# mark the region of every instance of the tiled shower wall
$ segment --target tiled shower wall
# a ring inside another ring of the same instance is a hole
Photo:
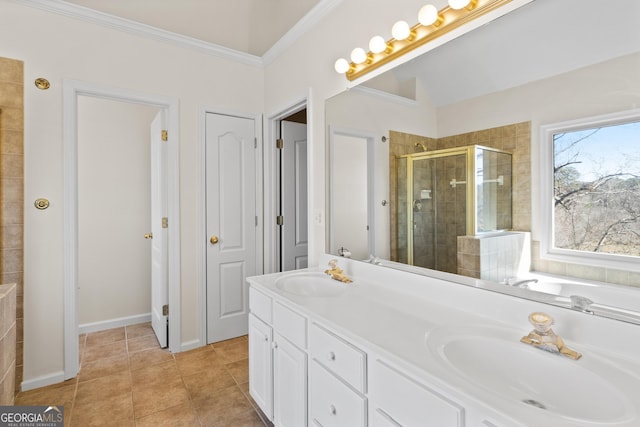
[[[22,380],[23,324],[23,201],[24,175],[23,171],[24,159],[24,85],[24,67],[22,61],[5,58],[0,58],[0,247],[1,256],[0,269],[0,284],[16,283],[16,356],[15,393],[17,393]]]
[[[399,232],[401,237],[406,239],[406,223],[401,220],[398,223],[398,178],[396,157],[399,156],[423,151],[422,146],[428,151],[436,150],[437,139],[393,131],[389,131],[389,181],[390,231],[390,257],[392,261],[398,261],[403,258],[406,259],[406,249],[398,247]]]
[[[525,276],[530,271],[531,261],[531,249],[530,232],[507,232],[478,236],[458,236],[458,252],[457,256],[459,268],[457,273],[461,275],[498,282],[502,282],[512,278]]]
[[[513,230],[522,231],[531,231],[531,126],[530,121],[451,136],[438,139],[436,149],[441,149],[472,145],[476,144],[498,149],[512,153],[513,171],[512,175],[513,195]]]
[[[413,192],[412,196],[413,218],[413,265],[447,272],[456,273],[457,236],[466,234],[466,185],[452,187],[449,183],[449,179],[456,178],[461,181],[466,181],[466,154],[458,154],[446,157],[416,160],[413,161]],[[399,218],[398,247],[406,247],[409,230],[407,229],[406,196],[398,195],[398,214]],[[406,264],[407,258],[404,251],[398,249],[398,261]],[[398,176],[399,184],[407,177]]]
[[[16,310],[16,284],[0,285],[0,406],[6,406],[14,404],[16,392],[15,381],[16,355],[16,320],[15,316]]]
[[[397,260],[398,248],[397,211],[397,181],[396,156],[421,151],[415,147],[415,142],[424,142],[428,150],[432,150],[459,147],[477,144],[506,151],[512,153],[513,168],[512,179],[513,197],[512,218],[513,222],[512,229],[518,231],[531,231],[531,126],[529,121],[515,124],[477,131],[436,139],[417,136],[394,131],[390,131],[390,181],[389,185],[391,204],[391,260]],[[471,265],[467,266],[458,264],[457,268],[451,267],[446,271],[459,272],[479,271],[479,266]],[[446,257],[452,261],[462,257],[452,254],[450,249]]]

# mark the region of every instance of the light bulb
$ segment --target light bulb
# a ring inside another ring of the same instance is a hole
[[[340,58],[335,62],[334,67],[337,73],[343,74],[349,70],[350,66],[349,62],[345,59],[344,58]]]
[[[394,39],[399,40],[404,40],[410,36],[410,27],[406,21],[398,21],[393,25],[392,30],[392,35]]]
[[[386,50],[387,46],[387,44],[383,37],[379,36],[375,36],[370,40],[369,45],[369,50],[374,53],[380,53]]]
[[[470,3],[470,0],[448,0],[448,3],[451,8],[456,10],[464,8]]]
[[[422,26],[428,26],[432,25],[438,21],[438,10],[434,5],[428,4],[419,9],[418,20]]]
[[[352,50],[350,57],[353,63],[357,64],[361,64],[362,63],[366,60],[367,56],[365,51],[361,48],[356,48]]]

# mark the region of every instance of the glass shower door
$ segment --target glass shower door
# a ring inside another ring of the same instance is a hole
[[[407,169],[409,169],[408,180],[410,187],[406,193],[412,195],[404,205],[408,219],[406,231],[409,249],[406,260],[412,265],[449,272],[457,273],[457,236],[466,234],[467,190],[467,156],[465,151],[442,155],[434,154],[408,159]]]

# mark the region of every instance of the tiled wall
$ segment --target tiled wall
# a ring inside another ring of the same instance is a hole
[[[1,254],[0,271],[0,283],[16,283],[16,364],[15,392],[17,392],[22,380],[23,318],[23,235],[24,175],[23,171],[24,159],[23,155],[24,115],[23,62],[0,57],[0,234],[0,250]]]
[[[413,207],[413,257],[413,265],[453,273],[457,272],[456,258],[457,246],[457,236],[466,233],[466,185],[460,185],[454,188],[449,184],[449,180],[454,177],[461,181],[466,181],[466,153],[443,157],[417,160],[413,160],[413,191],[412,200],[417,202]],[[407,246],[407,236],[406,221],[400,220],[406,228],[398,232],[398,247]],[[403,205],[399,196],[398,218],[406,218],[406,199]],[[422,191],[429,191],[429,197],[423,197]],[[399,262],[406,262],[406,259],[399,258]],[[403,178],[398,176],[399,184]]]
[[[540,258],[540,242],[536,241],[532,241],[532,270],[546,273],[580,278],[600,282],[630,286],[634,286],[640,288],[640,272],[638,272],[578,264],[556,261],[544,260]]]
[[[396,156],[421,151],[415,147],[416,142],[423,142],[428,150],[451,148],[473,145],[481,145],[506,151],[512,153],[512,186],[513,190],[512,211],[513,230],[522,231],[531,231],[531,126],[529,122],[514,124],[436,139],[417,136],[394,131],[390,131],[390,181],[391,217],[391,260],[403,262],[397,256],[402,252],[398,247],[398,239],[403,237],[401,231],[396,230],[398,209]],[[470,257],[459,257],[457,243],[454,238],[447,253],[439,254],[444,260],[448,260],[452,263],[458,261],[458,266],[450,266],[444,271],[458,272],[463,271],[467,273],[478,272],[480,267],[474,264],[468,265],[463,264]],[[440,218],[450,218],[454,216],[443,212]],[[449,224],[447,228],[451,229],[453,225]]]
[[[513,193],[513,230],[524,231],[531,231],[531,125],[529,121],[505,126],[476,131],[437,139],[436,149],[450,148],[477,144],[506,151],[512,153],[513,171],[512,177]]]
[[[458,263],[458,274],[481,279],[501,282],[509,278],[522,277],[530,270],[531,260],[531,251],[530,232],[506,232],[479,236],[459,236],[457,257]]]
[[[0,285],[0,406],[13,405],[15,400],[16,340],[16,287],[14,283],[10,285]]]

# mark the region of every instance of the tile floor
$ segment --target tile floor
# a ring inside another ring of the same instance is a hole
[[[141,324],[87,334],[80,337],[81,368],[77,377],[62,383],[20,393],[16,399],[15,405],[64,405],[65,425],[75,427],[106,426],[235,427],[264,427],[272,424],[262,421],[262,415],[249,395],[248,386],[248,341],[246,336],[205,346],[191,351],[174,354],[160,348],[149,324]]]

